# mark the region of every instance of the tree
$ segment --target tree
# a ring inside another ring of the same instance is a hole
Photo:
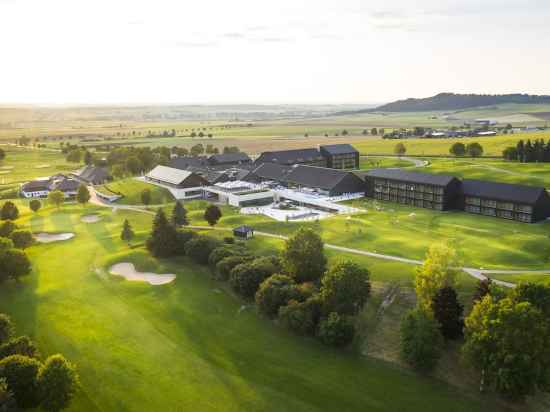
[[[0,211],[0,219],[3,220],[15,220],[19,217],[19,212],[17,207],[14,203],[10,201],[6,201],[3,205]]]
[[[39,199],[32,199],[29,203],[29,207],[32,211],[36,213],[40,209],[42,205]]]
[[[280,307],[285,305],[292,299],[299,299],[300,295],[299,290],[293,279],[288,276],[275,274],[263,281],[260,285],[255,295],[255,301],[260,312],[270,318],[274,318],[278,313]]]
[[[0,346],[0,359],[10,356],[15,355],[21,355],[33,358],[39,359],[40,355],[36,346],[28,336],[22,336],[15,338],[11,339],[7,342],[1,345]]]
[[[208,263],[211,267],[215,268],[218,262],[219,262],[227,257],[234,256],[240,256],[249,254],[248,250],[240,244],[224,244],[215,248],[210,254],[208,258]]]
[[[235,255],[233,256],[229,256],[222,259],[216,264],[216,272],[219,278],[223,280],[228,280],[230,277],[231,271],[237,266],[243,263],[248,262],[254,259],[252,256],[246,255]]]
[[[220,244],[218,240],[208,236],[199,235],[194,237],[188,241],[185,245],[185,252],[187,256],[197,263],[204,264],[208,264],[210,255]]]
[[[3,161],[5,159],[6,155],[6,154],[4,150],[0,148],[0,161]]]
[[[399,156],[403,156],[406,152],[406,147],[403,143],[399,142],[401,143],[397,143],[394,148],[394,154],[398,155]]]
[[[30,246],[34,243],[35,239],[32,233],[28,230],[15,230],[10,234],[10,238],[13,243],[15,248],[21,249],[25,249]]]
[[[49,357],[39,371],[37,378],[38,385],[41,393],[41,407],[45,410],[51,412],[57,412],[68,407],[79,386],[79,378],[74,366],[61,355],[57,354]]]
[[[518,160],[518,157],[519,155],[516,147],[508,147],[504,149],[502,153],[503,158],[507,160]]]
[[[2,344],[8,341],[12,336],[14,331],[14,327],[10,317],[5,314],[0,313],[0,344]]]
[[[131,156],[126,159],[125,165],[125,169],[133,175],[136,175],[142,172],[144,167],[143,164],[137,156]]]
[[[457,142],[453,144],[449,150],[450,153],[456,157],[461,157],[465,155],[466,151],[466,147],[463,143],[459,142]]]
[[[513,298],[505,298],[497,301],[488,295],[475,305],[470,314],[465,320],[465,343],[463,347],[463,354],[473,368],[480,372],[480,390],[484,390],[486,386],[513,400],[522,400],[537,390],[549,391],[550,385],[550,326],[547,316],[534,305],[526,301],[517,301]]]
[[[128,219],[124,219],[123,227],[121,233],[121,240],[125,241],[128,245],[129,245],[132,239],[134,238],[135,234],[132,228]]]
[[[375,136],[378,135],[378,131],[377,128],[372,128],[371,131],[371,135]]]
[[[318,280],[326,270],[327,259],[324,254],[324,245],[319,235],[311,229],[302,227],[286,240],[281,256],[283,268],[286,274],[292,277],[299,283]]]
[[[320,292],[326,311],[331,312],[337,312],[340,314],[354,315],[358,313],[366,302],[371,288],[368,269],[362,267],[353,261],[346,260],[344,261],[339,261],[330,268],[321,280],[322,284]]]
[[[90,151],[85,151],[84,156],[84,162],[86,165],[90,165],[93,164],[93,156]]]
[[[82,152],[80,149],[76,148],[69,151],[66,157],[66,159],[68,162],[79,163],[81,162],[82,156]]]
[[[40,396],[37,378],[41,363],[35,359],[20,355],[12,355],[0,360],[0,377],[5,379],[10,390],[13,394],[19,407],[22,408],[34,408],[38,406],[40,402]]]
[[[482,156],[483,152],[483,148],[479,143],[475,142],[471,143],[469,143],[466,148],[466,151],[469,156],[475,158],[473,157],[478,157]]]
[[[473,297],[473,302],[475,303],[482,300],[486,295],[490,294],[492,282],[493,281],[489,278],[485,278],[487,279],[480,280],[477,285]]]
[[[434,296],[432,302],[432,308],[434,316],[440,326],[441,335],[446,339],[453,340],[460,338],[463,333],[463,319],[462,319],[464,307],[459,303],[456,291],[451,287],[445,287],[438,290]]]
[[[460,260],[457,252],[449,243],[431,244],[423,264],[416,270],[415,283],[416,294],[419,306],[426,310],[431,310],[432,300],[438,290],[445,287],[454,287],[460,268]]]
[[[219,220],[222,216],[222,213],[218,206],[214,205],[208,205],[204,213],[204,218],[208,223],[210,226],[214,226]]]
[[[341,315],[335,312],[331,312],[326,319],[322,319],[319,324],[318,337],[324,344],[339,347],[349,344],[353,340],[355,332],[354,326],[350,318]]]
[[[91,196],[89,191],[86,185],[80,183],[77,193],[76,197],[77,201],[83,205],[87,204],[90,199]]]
[[[148,207],[151,202],[152,198],[152,194],[150,189],[146,188],[147,189],[143,189],[141,193],[141,200],[143,204],[147,207]]]
[[[177,200],[173,209],[172,214],[172,223],[176,226],[188,225],[187,212],[187,211],[179,200]]]
[[[17,229],[17,227],[11,220],[7,220],[0,225],[0,237],[8,238],[11,234],[13,231]]]
[[[252,299],[253,298],[261,283],[270,276],[279,271],[280,267],[275,257],[260,257],[248,262],[242,263],[234,267],[230,274],[230,284],[235,292],[246,298]]]
[[[146,244],[147,249],[156,257],[168,257],[173,255],[177,247],[177,230],[169,223],[163,210],[159,208],[154,219],[153,224],[152,231],[149,238],[147,239]]]
[[[0,281],[2,275],[18,280],[22,276],[29,274],[31,270],[31,265],[30,261],[24,251],[17,249],[9,249],[0,253]]]
[[[422,372],[428,372],[434,369],[441,355],[441,349],[443,344],[443,340],[437,322],[430,313],[421,308],[417,308],[408,312],[402,320],[400,328],[400,346],[401,358],[415,369]]]
[[[63,193],[59,190],[53,190],[55,191],[51,191],[48,195],[48,201],[53,204],[58,208],[63,204],[65,197]]]
[[[13,396],[13,394],[9,389],[6,381],[4,378],[0,378],[0,412],[8,412],[17,410],[16,402]]]
[[[321,315],[322,302],[319,296],[315,295],[302,302],[295,300],[290,300],[286,306],[280,307],[278,315],[279,321],[288,329],[300,335],[314,335],[316,331]]]

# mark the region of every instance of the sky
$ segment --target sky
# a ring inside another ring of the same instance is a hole
[[[550,94],[550,0],[272,0],[147,0],[0,0],[0,103],[96,104],[187,103],[191,104],[282,103],[294,104],[359,103],[380,103],[408,97],[425,97],[441,92],[474,93],[510,93]]]

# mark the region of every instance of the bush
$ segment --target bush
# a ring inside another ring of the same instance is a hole
[[[216,265],[216,272],[218,277],[223,280],[228,280],[233,269],[240,264],[254,260],[254,256],[248,256],[244,255],[240,256],[236,255],[234,256],[230,256],[226,257],[219,261]]]
[[[216,239],[206,236],[198,235],[189,240],[185,245],[185,252],[187,256],[197,263],[204,264],[208,264],[208,260],[210,255],[215,248],[218,247],[219,243]]]
[[[29,203],[29,207],[33,212],[37,212],[41,207],[42,205],[39,199],[32,199]]]
[[[224,243],[229,244],[234,244],[235,242],[235,238],[233,237],[224,237],[223,239]]]
[[[23,336],[16,338],[12,339],[0,346],[0,359],[13,355],[21,355],[26,356],[30,358],[39,358],[40,355],[36,346],[28,336]]]
[[[434,369],[441,355],[441,349],[443,341],[437,321],[423,309],[418,308],[410,311],[406,314],[401,323],[400,331],[401,337],[401,355],[403,359],[414,368],[422,372],[428,372]]]
[[[368,269],[364,268],[352,261],[340,261],[332,266],[322,279],[321,296],[327,312],[337,312],[341,314],[354,315],[358,313],[366,302],[371,288]]]
[[[331,312],[327,318],[321,320],[319,324],[318,337],[324,344],[339,347],[349,344],[354,339],[355,329],[353,323],[348,317],[342,316],[335,312]]]
[[[320,298],[317,296],[313,296],[302,302],[295,300],[290,300],[287,305],[279,308],[279,312],[278,314],[280,322],[288,329],[300,335],[314,335],[318,325],[321,314],[322,303]]]
[[[233,289],[242,296],[246,298],[253,298],[261,283],[270,276],[279,271],[280,268],[277,264],[276,258],[272,257],[260,257],[248,262],[242,263],[233,268],[230,274],[230,283]]]
[[[14,230],[16,230],[17,226],[11,221],[7,221],[3,222],[0,226],[0,237],[9,237]]]
[[[285,243],[282,253],[282,260],[285,272],[299,283],[318,280],[326,270],[326,258],[324,254],[324,245],[319,235],[311,229],[305,228],[301,228],[292,235]]]
[[[10,317],[4,314],[0,313],[0,344],[2,344],[10,339],[13,334],[14,330],[14,327]]]
[[[210,204],[205,210],[204,214],[204,218],[208,223],[210,226],[214,226],[219,220],[222,216],[222,213],[218,206]]]
[[[459,303],[456,291],[451,287],[446,287],[437,291],[437,292],[432,301],[432,308],[434,316],[440,326],[440,330],[443,337],[446,339],[454,340],[462,337],[464,324],[463,317],[463,306]]]
[[[3,220],[15,220],[19,217],[19,212],[17,207],[14,203],[10,201],[6,201],[0,210],[0,219]]]
[[[32,245],[35,240],[33,234],[28,230],[16,230],[11,233],[10,238],[13,242],[15,248],[24,249]]]
[[[37,379],[41,394],[41,407],[47,411],[56,412],[68,407],[79,386],[79,378],[74,366],[61,355],[57,354],[49,357],[40,369]]]
[[[210,266],[215,267],[219,261],[227,257],[234,256],[240,256],[248,254],[248,252],[246,248],[240,245],[233,245],[223,244],[212,251],[209,257],[209,262],[208,262]]]
[[[14,245],[12,241],[8,238],[0,237],[0,253],[1,253],[14,248]]]
[[[18,279],[19,277],[30,273],[31,269],[31,265],[30,261],[24,251],[16,249],[10,249],[0,253],[0,274],[14,279]],[[0,275],[0,282],[2,279]]]
[[[13,393],[17,403],[20,408],[34,408],[38,406],[40,402],[39,389],[37,379],[38,374],[41,364],[38,360],[24,356],[18,355],[12,355],[0,360],[0,378],[4,378],[8,385],[9,390]]]
[[[176,235],[176,247],[175,254],[178,255],[182,256],[186,254],[185,249],[185,245],[192,239],[196,236],[196,233],[192,231],[188,230],[179,230]]]
[[[16,411],[17,409],[16,403],[12,393],[8,388],[6,380],[0,377],[0,411],[5,412]]]
[[[284,275],[272,275],[261,283],[258,290],[255,295],[255,300],[259,311],[270,318],[274,318],[278,313],[280,307],[285,305],[292,299],[298,300],[300,296],[298,288],[294,280],[288,276]]]

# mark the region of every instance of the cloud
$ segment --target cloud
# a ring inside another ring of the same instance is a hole
[[[269,43],[282,43],[291,42],[294,40],[290,38],[276,37],[265,37],[258,40]]]
[[[229,33],[224,33],[222,36],[222,37],[232,39],[241,39],[246,37],[243,33],[235,32],[231,32]]]
[[[187,48],[204,48],[213,47],[217,46],[218,43],[214,41],[179,41],[175,43],[176,47]]]

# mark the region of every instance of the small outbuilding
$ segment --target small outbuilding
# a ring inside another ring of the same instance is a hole
[[[234,236],[238,238],[245,239],[249,239],[253,237],[254,231],[252,227],[247,225],[243,225],[234,229],[233,232]]]

